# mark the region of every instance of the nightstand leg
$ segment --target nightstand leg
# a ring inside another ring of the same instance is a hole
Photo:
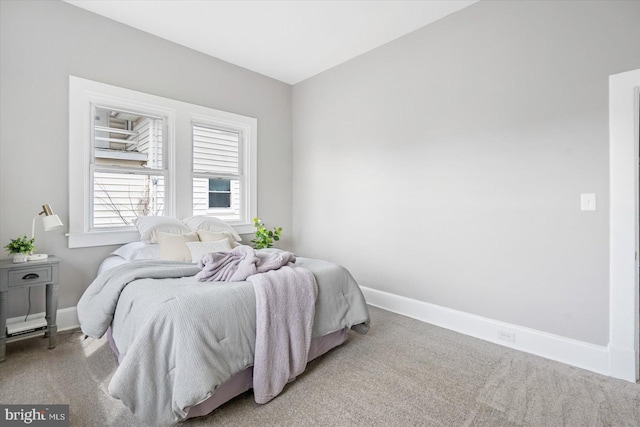
[[[56,322],[57,318],[58,292],[58,284],[46,284],[46,318],[48,327],[49,349],[55,348],[57,343],[57,326]]]
[[[8,299],[8,292],[0,292],[0,362],[4,361],[6,356],[6,322]]]

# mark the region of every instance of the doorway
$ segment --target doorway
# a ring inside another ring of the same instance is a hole
[[[640,338],[639,267],[638,258],[640,235],[639,216],[640,183],[639,167],[640,145],[639,139],[640,129],[640,69],[610,76],[610,100],[609,104],[610,120],[610,299],[609,303],[610,319],[609,364],[611,376],[633,382],[637,381],[640,370],[639,347]]]

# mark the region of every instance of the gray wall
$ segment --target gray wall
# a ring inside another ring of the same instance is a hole
[[[44,233],[40,224],[36,232],[36,243],[40,252],[57,254],[63,260],[61,268],[60,308],[75,306],[83,291],[95,276],[99,263],[114,247],[68,249],[65,233],[68,229],[68,80],[69,74],[97,81],[258,118],[258,213],[267,224],[285,227],[285,239],[281,246],[287,246],[291,235],[291,86],[155,37],[59,1],[0,1],[0,246],[6,245],[10,238],[31,233],[31,222],[43,203],[50,203],[66,225],[65,229]],[[26,291],[10,292],[10,317],[26,314]],[[44,311],[43,292],[39,290],[32,295],[35,312]],[[1,258],[9,257],[3,249]]]
[[[361,285],[470,313],[600,345],[608,344],[608,292],[608,75],[640,67],[640,2],[503,2],[483,1],[293,87],[293,188],[294,250],[301,255],[331,259],[348,267]],[[580,212],[579,193],[597,193],[597,212]]]
[[[68,74],[259,118],[258,211],[267,224],[285,227],[284,248],[292,247],[300,254],[330,259],[347,266],[362,285],[483,316],[602,345],[608,343],[608,75],[640,67],[640,2],[482,2],[293,87],[284,84],[57,1],[0,1],[0,247],[19,234],[29,234],[32,217],[48,202],[68,225]],[[111,247],[68,250],[64,229],[44,234],[40,227],[36,237],[40,252],[54,253],[62,258],[60,308],[74,306]],[[26,313],[26,292],[11,293],[9,317]],[[579,212],[579,193],[598,194],[598,212]],[[34,293],[34,311],[43,311],[40,291]]]

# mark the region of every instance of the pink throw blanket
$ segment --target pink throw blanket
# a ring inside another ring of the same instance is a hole
[[[291,262],[295,262],[295,256],[288,252],[283,251],[273,252],[256,252],[252,247],[245,245],[240,245],[228,252],[222,252],[210,253],[202,257],[198,265],[202,270],[195,276],[198,281],[243,281],[248,277],[252,275],[277,269]]]
[[[247,280],[253,284],[256,297],[256,334],[253,376],[254,399],[258,403],[266,403],[278,395],[286,384],[305,370],[311,341],[317,294],[317,285],[313,274],[307,269],[286,265],[295,261],[295,255],[285,251],[269,252],[257,252],[249,246],[239,246],[228,252],[211,253],[204,256],[198,265],[202,270],[194,276],[200,281],[238,281]]]
[[[254,399],[259,404],[266,403],[278,395],[287,383],[303,372],[306,367],[311,340],[317,294],[317,286],[314,275],[308,270],[303,268],[286,266],[263,274],[251,276],[247,280],[253,283],[256,296],[256,336],[253,377]]]

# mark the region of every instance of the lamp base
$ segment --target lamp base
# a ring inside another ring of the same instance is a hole
[[[48,258],[48,254],[32,254],[27,257],[27,261],[35,261],[44,260]]]

